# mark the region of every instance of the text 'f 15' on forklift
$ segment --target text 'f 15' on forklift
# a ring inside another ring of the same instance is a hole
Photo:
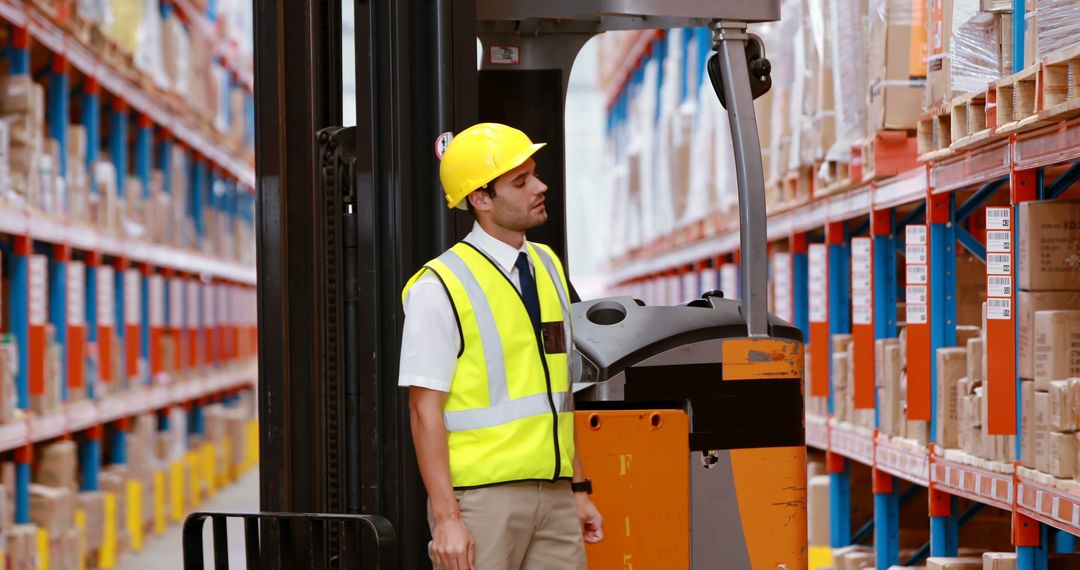
[[[248,517],[247,559],[268,568],[430,567],[424,493],[410,443],[407,393],[396,388],[401,325],[400,290],[415,269],[461,238],[472,223],[466,214],[444,209],[432,144],[437,135],[484,121],[511,124],[551,147],[538,162],[537,175],[548,184],[549,223],[529,235],[565,257],[564,95],[577,52],[591,36],[610,30],[709,26],[714,34],[708,74],[730,118],[740,200],[741,302],[713,291],[677,307],[648,307],[629,296],[578,302],[572,308],[575,343],[583,358],[583,373],[574,386],[581,453],[609,530],[603,543],[589,546],[590,567],[600,569],[797,569],[806,567],[805,460],[803,421],[803,344],[799,329],[768,315],[766,305],[766,224],[763,174],[753,99],[770,89],[769,67],[761,41],[747,31],[747,23],[779,20],[779,0],[353,0],[357,125],[342,128],[342,3],[325,0],[255,0],[261,459],[261,509],[267,513],[334,513],[329,515],[262,515]],[[486,56],[477,70],[476,39],[485,52],[514,53],[516,66],[501,66]],[[199,529],[185,546],[201,550]]]

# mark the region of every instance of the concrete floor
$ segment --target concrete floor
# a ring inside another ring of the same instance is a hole
[[[125,555],[118,566],[118,570],[182,570],[182,538],[181,525],[171,525],[165,535],[148,537],[141,552]],[[211,499],[203,503],[199,510],[206,512],[257,512],[259,505],[259,478],[257,469],[253,469],[232,484],[221,490]],[[229,521],[230,568],[244,568],[243,535],[242,521]],[[204,544],[208,555],[205,559],[208,569],[213,567],[211,552],[212,545],[211,526],[206,524],[204,532]]]

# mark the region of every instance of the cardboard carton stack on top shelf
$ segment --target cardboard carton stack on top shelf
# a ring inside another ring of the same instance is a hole
[[[1077,431],[1080,426],[1080,329],[1080,247],[1076,239],[1077,229],[1080,225],[1080,202],[1027,202],[1020,207],[1021,231],[1017,253],[1020,289],[1018,293],[1018,347],[1022,405],[1022,465],[1052,478],[1048,480],[1080,491],[1080,486],[1071,482],[1076,476]]]

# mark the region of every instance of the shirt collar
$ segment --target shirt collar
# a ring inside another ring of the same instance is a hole
[[[524,239],[520,248],[515,248],[492,236],[482,229],[478,222],[474,222],[473,230],[465,237],[465,241],[478,248],[500,266],[508,275],[514,267],[520,252],[528,253],[527,247],[528,241]]]

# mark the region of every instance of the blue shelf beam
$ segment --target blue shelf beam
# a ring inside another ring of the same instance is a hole
[[[932,196],[928,211],[930,251],[930,306],[934,308],[929,315],[931,330],[931,404],[930,439],[933,443],[936,430],[937,384],[936,353],[939,348],[956,346],[956,253],[955,194]]]
[[[49,321],[54,327],[55,341],[60,349],[60,360],[61,364],[58,368],[59,381],[62,401],[68,401],[67,362],[67,264],[70,259],[70,250],[68,246],[61,244],[53,247],[54,254],[49,263],[48,294]]]
[[[31,468],[33,461],[33,448],[30,444],[19,447],[15,451],[16,474],[15,489],[15,524],[30,524],[30,498]]]
[[[68,130],[70,122],[70,92],[67,59],[61,54],[51,54],[51,66],[48,87],[47,107],[49,130],[50,136],[58,142],[59,150],[59,157],[58,174],[62,177],[67,177],[68,143]]]
[[[983,206],[1001,189],[1007,187],[1008,178],[1006,177],[986,183],[962,204],[956,208],[955,219],[957,223],[965,222],[970,216],[973,213]]]
[[[101,103],[99,86],[93,78],[87,77],[83,81],[82,123],[86,131],[87,140],[86,159],[86,166],[88,170],[91,193],[95,195],[98,191],[96,179],[93,172],[92,167],[99,157],[101,141]]]
[[[129,422],[129,418],[121,418],[108,427],[107,432],[109,439],[109,463],[112,465],[127,464],[127,431]]]
[[[17,408],[26,410],[30,408],[29,379],[29,335],[30,331],[29,308],[30,255],[32,251],[32,241],[24,236],[15,236],[14,256],[11,264],[12,272],[9,291],[11,306],[14,310],[10,310],[10,331],[14,334],[17,345],[20,364],[17,369],[16,380]]]
[[[126,190],[126,184],[128,169],[128,110],[126,102],[119,97],[114,95],[111,108],[109,133],[110,157],[116,171],[117,194],[124,197]]]
[[[11,57],[9,71],[10,75],[28,75],[30,72],[30,36],[25,28],[17,27],[12,27],[12,31],[10,50]]]
[[[95,491],[100,489],[99,477],[102,460],[102,442],[104,430],[100,424],[92,427],[86,431],[79,445],[79,464],[81,476],[79,488],[83,491]]]
[[[1057,199],[1067,190],[1080,180],[1080,162],[1074,163],[1051,184],[1044,192],[1048,199]]]
[[[973,255],[981,260],[985,263],[987,254],[985,246],[967,230],[959,226],[955,226],[954,228],[958,242],[968,251]]]

